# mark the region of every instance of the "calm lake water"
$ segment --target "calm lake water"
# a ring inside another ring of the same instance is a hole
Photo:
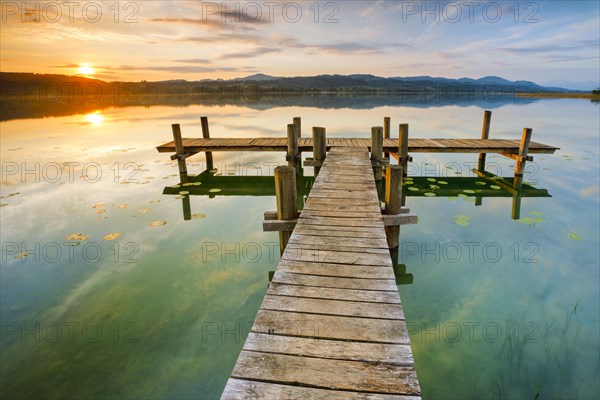
[[[591,399],[599,397],[600,309],[599,281],[600,205],[599,182],[599,106],[584,100],[505,101],[446,103],[438,101],[413,102],[395,98],[332,98],[326,105],[306,99],[269,104],[222,103],[117,107],[66,116],[15,119],[0,122],[2,171],[1,201],[1,398],[64,398],[159,399],[218,398],[233,367],[279,258],[277,233],[262,233],[263,212],[276,208],[267,186],[248,195],[223,188],[182,199],[162,191],[178,183],[176,164],[154,147],[171,139],[171,123],[181,123],[184,138],[201,136],[199,116],[208,115],[212,137],[282,137],[293,116],[302,116],[303,136],[309,136],[311,126],[326,126],[328,136],[368,137],[372,126],[383,124],[383,116],[392,116],[392,136],[397,137],[397,124],[408,121],[412,137],[479,138],[484,108],[493,110],[491,137],[518,139],[524,126],[533,128],[533,140],[562,148],[554,155],[535,155],[524,179],[551,196],[522,198],[520,220],[511,219],[512,196],[483,198],[479,207],[472,197],[407,197],[407,206],[421,217],[417,225],[402,227],[400,260],[413,282],[399,286],[424,399],[538,398]],[[215,153],[215,165],[221,176],[268,176],[285,159],[282,153]],[[434,178],[471,176],[476,154],[448,155],[416,153],[408,175]],[[488,154],[488,170],[504,177],[512,176],[513,161]],[[203,154],[187,160],[190,174],[203,171]],[[188,200],[194,218],[184,221],[184,206]]]

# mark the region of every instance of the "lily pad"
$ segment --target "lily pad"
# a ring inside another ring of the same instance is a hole
[[[105,206],[105,203],[98,203],[96,204],[95,204],[91,207],[95,209],[101,208]]]
[[[470,219],[470,217],[465,215],[456,215],[454,218],[455,225],[456,224],[460,226],[466,227],[470,225],[469,221]]]
[[[475,194],[475,191],[473,190],[468,189],[464,189],[463,192],[469,194]]]
[[[23,259],[29,256],[29,253],[25,252],[23,252],[15,256],[15,259]]]
[[[406,188],[411,191],[419,191],[420,189],[416,187],[413,186]]]
[[[442,185],[446,185],[449,183],[445,181],[437,181],[437,183]]]
[[[189,195],[189,191],[180,191],[179,194],[182,195]]]
[[[97,215],[98,214],[102,214],[106,212],[107,211],[103,209],[100,209],[96,210]]]
[[[175,196],[175,199],[180,200],[178,199],[183,199],[187,196],[183,195],[179,195]]]
[[[126,204],[121,204],[117,207],[120,209],[124,209],[128,207],[128,205]]]
[[[176,189],[178,189],[182,186],[178,185],[173,185],[171,188]]]
[[[432,185],[429,185],[430,188],[436,190],[434,189],[439,189],[440,187],[436,185],[430,184]]]
[[[544,214],[542,212],[536,211],[531,211],[530,214],[538,216],[543,216]]]
[[[447,200],[451,201],[455,201],[459,200],[459,197],[451,196],[447,198],[449,199]]]
[[[500,186],[496,185],[490,185],[490,188],[496,190],[501,190],[502,188]]]
[[[105,236],[104,235],[104,240],[109,241],[119,238],[122,235],[119,233],[111,233],[113,234],[109,234]]]
[[[412,181],[405,181],[404,180],[403,185],[408,186],[408,185],[412,185],[415,183]]]
[[[435,193],[431,192],[426,192],[428,193],[424,193],[424,196],[430,197],[434,197],[437,196]]]
[[[483,186],[487,184],[485,181],[476,181],[475,184],[481,186]]]
[[[153,221],[148,224],[151,227],[156,227],[165,225],[167,222],[163,220],[155,220],[157,221]]]
[[[84,241],[88,239],[89,237],[89,235],[87,235],[79,233],[75,233],[73,234],[67,235],[65,236],[65,240],[80,241]]]
[[[196,214],[192,214],[191,217],[193,219],[202,219],[206,218],[206,215],[205,214],[197,213]]]
[[[534,219],[527,217],[519,219],[518,219],[515,221],[523,223],[529,226],[531,226],[537,222]]]
[[[212,193],[216,193],[221,192],[221,189],[217,188],[212,188],[214,189],[210,189],[209,192]]]
[[[458,194],[458,197],[465,199],[469,198],[470,197],[464,194],[465,193],[462,193]]]
[[[438,181],[434,178],[427,178],[427,181],[431,182],[435,182]]]
[[[151,208],[143,208],[138,211],[138,215],[142,215],[147,213],[151,211]]]
[[[569,232],[568,235],[569,239],[577,241],[581,241],[583,239],[580,236],[572,232]]]

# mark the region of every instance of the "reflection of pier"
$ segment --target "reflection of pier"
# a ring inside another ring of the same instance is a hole
[[[203,139],[182,139],[179,125],[173,125],[174,141],[158,147],[160,152],[176,152],[182,186],[165,188],[164,194],[179,194],[183,191],[184,218],[191,218],[189,195],[276,195],[277,211],[266,212],[262,229],[279,232],[282,256],[257,316],[221,398],[364,398],[370,395],[418,396],[420,392],[397,285],[412,282],[413,278],[398,261],[400,225],[416,222],[416,216],[403,207],[407,196],[459,196],[474,197],[475,205],[481,205],[483,197],[513,196],[513,218],[518,218],[521,196],[549,196],[547,192],[523,183],[524,164],[533,158],[528,153],[553,153],[557,148],[531,142],[531,129],[524,129],[521,140],[488,140],[491,114],[488,110],[485,114],[481,139],[408,139],[408,124],[400,124],[398,140],[390,139],[390,119],[384,118],[384,127],[372,127],[370,139],[327,139],[324,128],[313,127],[312,139],[302,138],[300,117],[287,127],[287,138],[210,139],[207,118],[202,118]],[[479,152],[479,166],[475,178],[453,177],[404,177],[411,152]],[[218,176],[212,172],[212,151],[285,151],[287,164],[276,168],[274,177],[258,177]],[[506,180],[484,172],[485,153],[498,153],[516,160],[515,176]],[[206,152],[208,170],[190,182],[185,159],[199,152]],[[304,163],[315,168],[315,180],[301,175],[301,151],[308,151],[312,146],[313,156]],[[399,165],[390,165],[390,156],[397,159]],[[402,191],[403,182],[409,189]],[[386,204],[381,208],[381,196]]]
[[[405,178],[405,187],[402,193],[404,205],[407,197],[427,197],[429,193],[433,193],[442,201],[447,201],[446,198],[461,196],[468,198],[473,198],[476,206],[482,205],[484,198],[512,198],[513,202],[511,218],[520,219],[520,206],[522,198],[545,197],[551,197],[547,190],[538,188],[523,182],[520,189],[514,187],[513,177],[500,177],[484,172],[475,171],[478,177],[415,177]],[[275,182],[273,176],[223,176],[217,174],[213,171],[205,171],[197,176],[187,178],[191,182],[200,182],[199,186],[174,187],[168,186],[164,188],[163,194],[170,195],[178,195],[180,191],[184,190],[188,192],[190,196],[207,196],[212,198],[222,196],[275,196]],[[309,193],[315,180],[315,177],[299,174],[297,178],[297,206],[300,211],[303,207],[303,201]],[[191,210],[189,206],[189,196],[182,199],[184,203],[184,219],[191,220]],[[384,190],[383,182],[376,183],[382,202]],[[433,190],[431,186],[438,186]],[[419,190],[408,190],[414,188]]]

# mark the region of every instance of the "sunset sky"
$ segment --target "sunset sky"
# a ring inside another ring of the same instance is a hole
[[[597,1],[489,2],[412,2],[408,1],[264,2],[137,1],[15,2],[2,0],[1,59],[0,70],[4,72],[32,72],[88,75],[107,80],[144,80],[232,78],[258,73],[281,76],[367,73],[386,77],[428,75],[453,78],[497,75],[512,80],[524,79],[547,85],[558,85],[578,89],[592,89],[600,84],[600,8]]]

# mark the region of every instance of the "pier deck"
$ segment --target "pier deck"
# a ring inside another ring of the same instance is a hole
[[[422,152],[447,153],[485,153],[518,154],[521,140],[487,139],[433,139],[411,138],[408,142],[408,151],[413,153]],[[287,151],[288,138],[183,138],[183,146],[185,154],[192,155],[200,152],[233,151]],[[327,150],[333,147],[367,148],[370,150],[371,138],[327,138]],[[548,154],[553,153],[559,148],[531,141],[529,145],[529,153]],[[383,140],[383,151],[391,153],[398,153],[398,139],[388,138]],[[303,137],[298,139],[298,149],[302,152],[313,151],[313,138]],[[158,152],[176,153],[174,140],[157,147]]]
[[[312,188],[283,254],[251,330],[225,388],[222,399],[258,398],[319,399],[419,399],[420,392],[400,297],[397,288],[370,159],[366,144],[363,149],[336,147],[329,152]]]

